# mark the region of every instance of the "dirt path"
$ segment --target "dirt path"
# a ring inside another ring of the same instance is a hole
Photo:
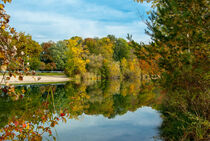
[[[68,76],[62,75],[59,75],[55,76],[24,76],[23,81],[19,81],[18,78],[16,78],[12,77],[8,82],[8,83],[13,84],[17,84],[32,83],[42,83],[57,82],[63,82],[70,81],[70,78],[66,77]],[[2,80],[2,76],[0,76],[0,80]]]

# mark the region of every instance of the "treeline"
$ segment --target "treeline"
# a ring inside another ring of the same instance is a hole
[[[69,39],[56,42],[51,41],[47,42],[44,42],[40,44],[32,40],[31,36],[20,32],[20,38],[18,43],[14,43],[18,49],[19,53],[24,53],[26,57],[25,61],[27,65],[28,63],[31,70],[49,71],[64,71],[66,75],[71,76],[79,75],[83,77],[87,77],[87,74],[92,74],[104,79],[123,78],[127,79],[134,78],[139,78],[142,72],[147,68],[146,63],[136,57],[134,53],[134,49],[130,42],[122,38],[117,38],[111,34],[106,37],[100,38],[88,38],[84,39],[80,37],[76,36]]]

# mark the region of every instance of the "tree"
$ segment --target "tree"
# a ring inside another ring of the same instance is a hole
[[[104,38],[98,39],[97,38],[95,39],[88,38],[86,39],[85,40],[84,44],[88,46],[87,47],[90,53],[92,53],[96,55],[97,55],[101,54],[104,58],[108,59],[112,59],[113,55],[114,43],[109,39],[111,38],[105,37]]]
[[[43,51],[40,55],[40,60],[46,64],[44,66],[42,62],[42,66],[41,64],[42,68],[43,71],[43,67],[45,67],[44,70],[49,70],[53,71],[51,70],[56,70],[57,68],[55,63],[53,59],[53,56],[52,56],[50,48],[55,45],[55,43],[51,41],[43,43],[41,45],[43,49]]]
[[[84,42],[84,43],[87,47],[90,53],[92,54],[99,55],[98,43],[97,42],[98,40],[97,39],[87,38],[86,38]]]
[[[57,70],[64,70],[66,63],[67,57],[65,52],[67,51],[67,41],[58,41],[57,43],[52,45],[49,49],[51,56],[53,60],[53,62],[55,62]]]
[[[86,54],[89,52],[85,49],[87,48],[83,46],[83,42],[82,38],[78,37],[71,37],[73,38],[69,39],[67,45],[68,49],[66,53],[67,55],[67,62],[65,68],[65,73],[69,76],[71,76],[77,74],[84,74],[86,71]]]
[[[100,54],[105,58],[111,60],[113,58],[114,46],[113,42],[111,42],[111,40],[109,38],[105,37],[103,39],[102,37],[99,41],[98,39],[98,46],[99,54]]]
[[[39,58],[35,57],[31,57],[33,58],[29,58],[30,69],[35,70],[39,70],[41,66],[41,60],[40,62]]]
[[[15,95],[14,88],[6,81],[8,80],[13,76],[19,75],[19,80],[22,80],[23,78],[23,72],[18,71],[21,70],[22,70],[26,73],[28,73],[28,67],[24,62],[24,52],[20,55],[22,56],[17,55],[17,47],[12,45],[12,41],[13,39],[18,41],[19,39],[20,38],[18,33],[16,33],[15,29],[9,26],[9,20],[10,16],[6,13],[5,8],[5,4],[11,2],[11,0],[1,0],[0,3],[0,59],[1,73],[3,74],[3,78],[0,83],[5,83],[6,85],[6,87],[2,88],[0,88],[3,92],[8,94],[11,95]],[[6,76],[7,71],[9,72],[9,76]]]
[[[141,70],[139,66],[139,63],[137,59],[127,60],[124,58],[121,60],[121,72],[123,76],[124,79],[129,79],[133,80],[135,79],[139,79]]]
[[[208,4],[207,0],[188,2],[181,2],[177,0],[169,1],[160,0],[159,3],[160,6],[157,7],[157,11],[152,13],[150,19],[151,20],[147,22],[149,30],[153,32],[146,32],[152,37],[153,41],[152,45],[153,53],[160,55],[158,62],[159,67],[164,71],[163,76],[164,74],[165,84],[171,84],[175,87],[178,87],[172,83],[177,84],[177,77],[184,77],[189,81],[188,77],[195,82],[196,87],[198,86],[202,89],[207,83],[204,72],[206,73],[210,70],[206,67],[209,63],[208,55],[209,57],[209,46],[208,33],[205,31],[209,31],[208,20],[209,20],[208,13]],[[188,86],[184,84],[182,86],[185,90]],[[200,78],[196,77],[199,73],[202,74]]]
[[[18,42],[17,40],[15,40],[11,43],[16,46],[17,50],[17,54],[20,55],[22,51],[23,52],[24,52],[25,55],[29,57],[39,57],[41,52],[42,52],[43,49],[42,48],[39,44],[39,43],[33,40],[31,35],[27,34],[29,35],[25,35],[25,33],[20,32],[19,34],[19,38]]]
[[[39,44],[38,42],[34,41],[30,35],[25,35],[25,33],[19,33],[19,39],[18,41],[14,39],[13,40],[11,44],[14,46],[16,46],[17,50],[17,55],[21,56],[19,55],[23,54],[25,56],[24,58],[25,62],[29,62],[30,69],[34,70],[38,70],[39,69],[39,65],[41,62],[39,58],[40,58],[40,53],[42,52],[42,48]]]
[[[149,34],[153,40],[151,44],[152,52],[149,54],[152,56],[157,55],[161,56],[157,59],[157,63],[161,71],[161,79],[160,84],[167,92],[167,97],[162,110],[163,115],[166,117],[163,124],[162,129],[167,129],[162,134],[166,140],[170,139],[175,140],[208,140],[209,118],[208,113],[210,112],[204,107],[209,107],[209,84],[209,73],[210,71],[208,66],[210,65],[209,55],[209,0],[192,0],[188,1],[172,0],[169,1],[165,0],[156,0],[156,10],[151,13],[149,20],[147,23],[148,29],[147,34]],[[179,132],[175,135],[168,136],[171,132],[179,130]],[[169,132],[168,129],[172,129]]]
[[[41,61],[45,63],[45,64],[50,63],[54,62],[53,61],[53,59],[50,53],[50,50],[49,50],[55,43],[51,41],[47,42],[45,42],[41,44],[41,45],[43,49],[43,51],[40,56]]]
[[[119,61],[123,58],[129,59],[129,58],[131,54],[131,48],[128,44],[127,41],[121,38],[117,39],[116,40],[114,46],[114,54],[113,56],[116,61]]]
[[[139,66],[141,70],[141,77],[142,79],[144,75],[149,75],[151,79],[152,78],[158,78],[156,77],[160,75],[160,70],[158,66],[158,60],[160,57],[160,55],[156,53],[154,53],[153,47],[150,45],[146,45],[143,43],[142,42],[140,43],[135,42],[135,41],[128,37],[130,41],[130,46],[135,49],[134,53],[138,59],[139,63]]]
[[[87,66],[88,71],[93,72],[96,74],[101,74],[101,71],[100,71],[102,67],[104,58],[102,55],[93,55],[95,54],[88,56],[89,63],[88,61]]]

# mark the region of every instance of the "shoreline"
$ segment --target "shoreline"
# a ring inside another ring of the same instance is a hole
[[[53,75],[39,76],[35,75],[37,76],[25,76],[23,77],[23,81],[18,80],[18,76],[17,78],[11,77],[11,79],[7,81],[10,84],[29,84],[33,83],[31,84],[40,83],[50,83],[65,82],[70,81],[71,79],[64,75]],[[0,80],[2,80],[3,76],[0,76]],[[3,85],[5,85],[5,83],[0,84]]]

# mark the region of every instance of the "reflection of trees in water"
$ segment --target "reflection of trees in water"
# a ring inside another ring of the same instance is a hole
[[[25,96],[21,99],[15,101],[8,97],[1,97],[0,100],[1,113],[0,114],[0,128],[2,139],[9,139],[9,137],[14,138],[14,131],[16,131],[17,138],[22,139],[27,138],[31,140],[34,139],[34,140],[41,139],[41,137],[44,132],[48,132],[51,136],[51,128],[55,126],[58,122],[60,120],[66,121],[65,117],[71,119],[71,118],[78,119],[78,117],[84,113],[88,115],[102,115],[109,118],[113,118],[117,115],[122,115],[129,111],[133,111],[137,110],[140,106],[153,106],[156,102],[156,98],[157,94],[154,93],[154,87],[150,85],[141,86],[140,81],[126,82],[121,82],[117,80],[116,81],[102,82],[98,82],[93,85],[92,83],[83,83],[79,84],[69,83],[64,86],[37,86],[25,87]],[[15,90],[20,91],[24,88],[20,87]]]
[[[62,117],[57,117],[53,115],[54,113],[54,109],[52,102],[52,97],[48,94],[45,98],[45,91],[40,91],[42,87],[32,87],[34,88],[29,88],[27,89],[25,94],[26,96],[19,100],[15,101],[9,98],[0,98],[1,106],[5,108],[1,110],[1,114],[0,119],[4,124],[1,124],[0,134],[0,138],[1,140],[12,139],[17,139],[22,140],[26,138],[29,140],[40,140],[42,135],[46,132],[48,132],[51,137],[52,132],[50,128],[54,126],[54,124],[56,124],[59,119],[62,119]],[[55,87],[49,87],[45,90],[51,91],[55,90]],[[49,126],[44,126],[45,122],[49,124]],[[3,115],[7,116],[2,120],[2,116],[2,115]],[[21,88],[16,91],[23,89]],[[7,121],[3,121],[5,119]]]

